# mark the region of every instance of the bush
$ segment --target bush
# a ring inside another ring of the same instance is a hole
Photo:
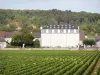
[[[36,48],[40,48],[40,41],[38,39],[34,41],[34,47]]]
[[[88,45],[92,45],[90,46],[95,45],[96,41],[93,39],[84,39],[83,42],[83,44]]]
[[[33,43],[34,45],[33,41],[34,37],[31,33],[27,33],[23,34],[17,34],[13,36],[11,43],[12,46],[22,46],[23,42],[25,45],[25,46],[29,46],[33,47]]]

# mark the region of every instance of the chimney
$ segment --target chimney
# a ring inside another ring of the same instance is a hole
[[[79,25],[78,28],[79,30]]]
[[[42,30],[42,26],[41,25],[40,30]]]

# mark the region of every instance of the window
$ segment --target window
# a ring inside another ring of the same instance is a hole
[[[61,30],[62,29],[65,27],[61,26]]]
[[[52,29],[52,25],[50,25],[50,29]]]
[[[67,29],[67,26],[65,26],[65,29]]]
[[[69,26],[69,29],[71,29],[71,26]]]
[[[74,28],[74,26],[71,27]]]

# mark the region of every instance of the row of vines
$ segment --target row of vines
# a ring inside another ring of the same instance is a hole
[[[98,61],[99,60],[100,60],[100,52],[98,51],[65,51],[61,50],[63,51],[0,51],[0,74],[3,75],[91,75],[92,71],[93,73],[93,75],[100,75],[100,62],[99,63],[95,70],[94,69],[95,66]]]

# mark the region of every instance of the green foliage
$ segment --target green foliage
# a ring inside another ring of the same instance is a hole
[[[94,75],[100,75],[100,58],[99,61],[98,65],[95,70],[93,74]]]
[[[36,48],[40,48],[40,42],[37,38],[34,42],[34,47]]]
[[[26,46],[33,46],[33,42],[34,36],[30,33],[25,33],[23,36],[22,34],[23,38],[23,42],[24,42]]]
[[[93,61],[86,71],[85,71],[83,75],[90,75],[91,73],[94,69],[94,66],[95,68],[97,61],[98,63],[99,57],[98,55]]]
[[[70,24],[79,25],[82,32],[83,30],[85,34],[93,35],[97,34],[100,35],[100,14],[96,13],[90,13],[81,11],[83,12],[73,12],[70,10],[63,11],[55,9],[49,10],[6,10],[0,9],[0,26],[3,28],[0,28],[0,30],[8,31],[6,30],[8,30],[7,26],[3,26],[6,25],[13,23],[15,26],[16,28],[16,23],[17,21],[20,27],[21,25],[22,30],[26,28],[26,30],[28,30],[32,31],[34,30],[30,28],[32,28],[31,25],[34,24],[37,28],[38,30],[40,26],[51,24],[51,25],[54,24]],[[14,31],[14,29],[10,29],[10,31]]]
[[[13,46],[22,46],[22,42],[23,44],[22,39],[22,35],[20,34],[15,34],[12,39],[11,44]]]
[[[85,74],[85,72],[92,63],[95,58],[96,60],[96,56],[100,56],[97,54],[93,56],[89,59],[87,60],[89,61],[85,62],[86,63],[82,65],[84,66],[82,66],[76,71],[74,75],[82,75],[84,72]],[[90,72],[90,70],[88,70],[88,73],[90,73],[93,71]],[[96,62],[95,61],[95,63],[96,63]]]
[[[9,24],[11,25],[2,25],[0,28],[1,31],[9,31],[7,32],[15,31],[16,28],[14,24]]]
[[[0,74],[3,75],[88,75],[86,74],[90,75],[91,71],[92,72],[91,67],[93,70],[92,65],[92,64],[96,64],[97,59],[99,59],[100,55],[99,57],[100,52],[98,51],[74,51],[58,50],[40,50],[42,51],[38,50],[27,50],[19,51],[21,50],[14,51],[10,50],[8,51],[0,50]],[[99,75],[100,75],[100,66],[97,66],[95,73],[95,74],[93,72],[93,75]]]
[[[22,46],[23,42],[25,45],[26,46],[33,46],[33,42],[34,36],[30,33],[24,33],[22,34],[17,34],[13,36],[11,44],[13,46]]]
[[[93,39],[84,39],[83,42],[83,44],[88,45],[92,45],[90,46],[95,45],[96,41]]]

